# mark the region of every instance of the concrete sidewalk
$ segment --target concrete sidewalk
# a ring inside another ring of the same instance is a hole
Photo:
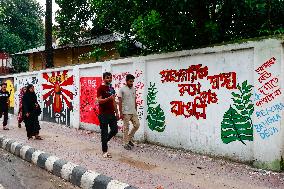
[[[160,187],[170,189],[195,189],[199,188],[208,189],[229,189],[227,188],[242,189],[275,188],[284,189],[284,173],[278,173],[256,169],[246,165],[200,155],[179,150],[175,150],[148,144],[138,144],[132,151],[128,151],[123,148],[121,138],[115,138],[110,143],[110,151],[113,155],[113,159],[106,159],[102,157],[101,150],[100,136],[97,132],[88,134],[88,131],[72,129],[61,125],[45,122],[41,122],[41,136],[45,139],[42,141],[32,140],[28,141],[26,137],[25,127],[19,128],[17,126],[16,118],[12,117],[9,121],[9,131],[0,130],[0,134],[46,152],[67,160],[115,179],[143,189],[153,189]]]

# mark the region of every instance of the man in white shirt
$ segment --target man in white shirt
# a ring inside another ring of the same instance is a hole
[[[135,89],[133,85],[135,77],[133,75],[129,74],[126,77],[126,85],[120,89],[119,94],[118,92],[119,102],[119,107],[121,118],[123,121],[123,134],[124,148],[127,150],[131,150],[134,146],[132,139],[133,139],[134,135],[138,129],[140,125],[138,118],[137,112],[136,93]],[[129,122],[131,121],[133,125],[133,127],[129,134]]]

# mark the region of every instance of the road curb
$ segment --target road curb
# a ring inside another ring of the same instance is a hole
[[[113,179],[112,178],[87,169],[73,163],[49,154],[18,142],[5,136],[0,136],[0,147],[9,152],[47,171],[72,183],[72,184],[84,189],[137,189],[137,188]]]

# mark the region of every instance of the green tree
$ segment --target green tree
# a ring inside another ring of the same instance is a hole
[[[44,43],[44,28],[43,23],[41,18],[43,15],[43,11],[38,2],[34,0],[1,0],[0,3],[0,50],[10,53],[10,54],[36,47]],[[18,57],[13,60],[13,65],[16,72],[25,71],[27,70],[28,66],[27,58]]]
[[[284,0],[182,0],[115,0],[117,1],[109,0],[56,0],[61,8],[57,16],[62,29],[61,37],[69,40],[76,39],[84,33],[88,20],[93,23],[91,30],[86,30],[91,34],[99,35],[101,31],[107,30],[113,32],[117,32],[123,35],[123,41],[118,45],[123,53],[126,54],[123,47],[127,48],[138,42],[143,46],[142,53],[163,52],[194,48],[216,43],[254,37],[283,33],[284,31]],[[69,30],[64,33],[63,30]],[[92,33],[91,31],[97,31]]]

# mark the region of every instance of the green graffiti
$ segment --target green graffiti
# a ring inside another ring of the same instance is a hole
[[[239,91],[237,92],[239,93],[232,92],[233,99],[233,106],[230,106],[229,110],[226,111],[223,117],[223,120],[221,124],[221,137],[222,141],[226,144],[230,143],[234,141],[239,141],[244,144],[246,145],[244,141],[247,140],[249,141],[253,141],[253,126],[251,118],[252,115],[254,110],[254,105],[251,99],[252,95],[252,85],[248,85],[248,81],[244,81],[241,86],[238,83],[237,87]]]
[[[157,88],[155,87],[155,83],[152,84],[150,81],[150,86],[148,87],[147,104],[148,108],[147,113],[147,119],[149,128],[153,131],[162,132],[165,130],[165,116],[164,112],[160,106],[160,104],[157,104],[156,99],[157,92]]]

